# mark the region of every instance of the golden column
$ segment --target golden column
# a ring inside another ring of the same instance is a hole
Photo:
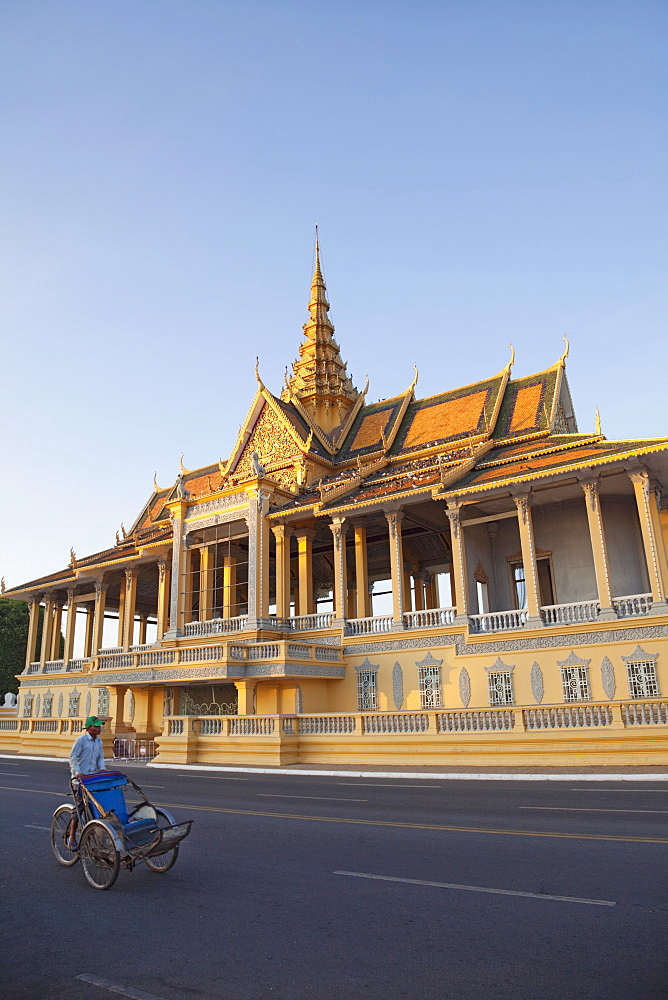
[[[357,618],[364,618],[371,617],[368,571],[367,544],[367,531],[366,524],[357,521],[354,525],[356,596],[357,605],[356,612]]]
[[[134,641],[135,613],[137,581],[137,569],[126,569],[125,574],[124,626],[123,633],[123,640],[122,644],[125,651],[129,650]]]
[[[388,523],[393,603],[393,627],[399,629],[404,628],[403,613],[405,604],[404,583],[404,565],[401,523],[404,515],[402,511],[389,511],[385,515]]]
[[[293,531],[290,526],[283,524],[277,524],[272,529],[275,539],[276,592],[276,614],[279,619],[286,619],[290,617],[290,541]]]
[[[146,645],[147,627],[147,616],[145,613],[141,613],[139,617],[139,632],[138,639],[140,645]]]
[[[163,558],[158,562],[158,591],[157,614],[157,640],[160,641],[163,637],[167,629],[169,617],[170,570]]]
[[[608,558],[600,500],[598,479],[588,481],[581,481],[581,485],[585,495],[585,503],[596,578],[599,607],[599,618],[606,620],[617,619],[612,603],[612,597],[609,574]]]
[[[255,691],[257,683],[255,678],[250,680],[240,680],[234,681],[238,696],[238,700],[237,711],[238,715],[250,715],[255,714]]]
[[[59,659],[63,605],[60,601],[55,601],[54,606],[52,631],[51,652],[49,659],[53,661]]]
[[[28,638],[26,650],[26,660],[25,669],[27,671],[31,663],[35,662],[40,605],[40,600],[33,596],[29,603],[29,617]]]
[[[224,619],[235,617],[237,609],[237,556],[230,554],[223,557],[223,592],[222,615]]]
[[[115,686],[109,688],[109,704],[110,730],[112,736],[118,734],[126,733],[131,730],[126,724],[124,720],[124,706],[127,687],[119,687]]]
[[[448,503],[446,513],[450,523],[450,530],[453,562],[451,576],[454,604],[456,612],[455,620],[456,624],[468,624],[469,605],[468,590],[468,575],[466,565],[466,557],[464,533],[461,517],[461,502],[456,500]]]
[[[265,490],[254,488],[248,492],[248,512],[245,516],[248,528],[248,628],[260,628],[268,618],[269,566],[269,528],[266,516],[269,504],[270,494]]]
[[[335,517],[329,526],[333,536],[334,556],[334,588],[333,599],[335,621],[343,623],[346,616],[347,606],[347,575],[346,542],[347,525],[344,518]]]
[[[304,616],[314,614],[312,559],[312,543],[317,531],[311,528],[300,527],[295,529],[294,533],[297,540],[298,552],[299,601],[298,616]]]
[[[517,509],[520,540],[527,598],[527,608],[528,614],[526,626],[530,628],[542,627],[542,620],[540,616],[540,601],[534,533],[530,503],[530,494],[513,497]]]
[[[164,637],[168,639],[174,639],[180,637],[183,633],[184,601],[187,584],[187,577],[188,560],[186,556],[184,529],[184,524],[188,503],[186,499],[178,498],[166,505],[169,509],[173,532],[169,609],[169,627]]]
[[[210,545],[200,548],[200,579],[199,602],[199,622],[211,620],[213,615],[214,593],[214,580],[215,546]]]
[[[665,538],[661,521],[660,504],[661,494],[661,490],[659,486],[656,482],[650,482],[650,491],[649,504],[655,537],[657,541],[657,550],[663,581],[668,588],[668,556],[666,550]]]
[[[68,589],[67,594],[67,614],[63,661],[65,667],[72,658],[75,636],[76,614],[76,604],[74,600],[74,589]]]
[[[51,597],[45,595],[45,604],[43,616],[42,637],[40,656],[41,669],[43,670],[44,664],[50,658],[53,630],[54,603]]]
[[[666,614],[666,581],[660,556],[660,546],[663,546],[663,537],[655,531],[655,522],[658,522],[658,512],[654,513],[656,502],[656,495],[651,487],[649,474],[644,470],[627,473],[633,484],[642,535],[644,550],[652,597],[652,609],[654,613]]]
[[[121,577],[119,588],[118,624],[117,646],[122,648],[124,644],[125,624],[125,611],[126,583],[124,577]]]
[[[87,655],[96,656],[102,647],[103,643],[103,634],[106,600],[107,585],[101,581],[95,582],[95,602],[93,620],[93,627],[92,646],[90,651]]]
[[[85,631],[83,653],[84,658],[88,658],[93,655],[94,629],[94,618],[95,602],[87,602],[85,606]]]

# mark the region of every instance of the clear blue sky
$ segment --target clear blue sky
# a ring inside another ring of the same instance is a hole
[[[357,386],[371,376],[370,401],[395,394],[410,384],[417,363],[421,396],[484,378],[504,366],[513,340],[518,377],[555,363],[567,334],[572,342],[568,373],[581,431],[593,428],[596,404],[609,438],[665,435],[667,94],[668,7],[665,2],[359,0],[332,4],[209,0],[4,0],[0,14],[2,327],[3,359],[0,380],[4,481],[0,496],[0,571],[9,587],[66,566],[71,545],[80,557],[112,544],[120,521],[129,526],[151,491],[154,468],[161,486],[174,481],[181,451],[189,468],[227,457],[255,390],[255,355],[266,384],[276,392],[297,352],[308,299],[314,223],[320,226],[323,263],[337,336]]]

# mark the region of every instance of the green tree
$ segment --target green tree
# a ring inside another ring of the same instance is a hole
[[[0,598],[0,696],[9,691],[17,693],[19,684],[15,676],[24,670],[28,637],[29,615],[28,605],[24,602]],[[40,607],[36,650],[40,650],[44,610]],[[60,644],[60,656],[64,649],[64,640],[61,633]]]

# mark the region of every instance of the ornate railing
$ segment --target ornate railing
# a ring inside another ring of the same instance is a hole
[[[622,716],[625,726],[668,724],[668,703],[665,699],[655,701],[647,701],[622,704],[621,709]]]
[[[88,658],[75,658],[77,659],[72,659],[67,663],[66,668],[66,672],[78,672],[83,671],[84,665],[88,662]]]
[[[363,732],[369,734],[400,733],[423,733],[429,730],[429,716],[425,713],[381,713],[372,715],[366,714],[362,715]]]
[[[403,620],[406,628],[422,628],[435,627],[453,624],[456,613],[456,608],[442,608],[410,612],[403,613]]]
[[[59,659],[57,660],[49,661],[45,662],[44,667],[44,673],[58,673],[64,670],[64,659]]]
[[[334,619],[334,612],[328,612],[294,617],[287,620],[287,624],[290,631],[303,631],[319,629],[330,628]]]
[[[110,654],[106,652],[100,654],[98,660],[99,669],[114,669],[125,668],[134,666],[135,660],[135,655],[131,653],[114,653]]]
[[[240,632],[246,627],[248,620],[248,616],[240,616],[226,619],[220,618],[202,622],[191,622],[184,625],[184,635],[189,638]]]
[[[392,615],[384,615],[358,619],[347,619],[345,627],[345,635],[361,635],[386,632],[391,632],[393,629],[393,619]]]
[[[515,714],[513,710],[455,710],[457,711],[439,712],[437,716],[439,732],[463,732],[512,730],[515,725]]]
[[[139,666],[145,666],[169,665],[173,664],[175,656],[173,649],[166,649],[164,650],[155,650],[139,653]]]
[[[184,648],[179,650],[179,658],[181,663],[202,662],[224,659],[226,646],[203,646],[199,647]]]
[[[598,616],[600,608],[599,601],[591,601],[562,604],[541,607],[540,614],[545,625],[564,624],[570,624],[595,621]]]
[[[476,634],[517,629],[525,626],[528,616],[527,609],[506,611],[492,612],[480,615],[470,615],[469,619],[471,632]]]
[[[352,715],[326,715],[322,716],[302,716],[283,720],[291,723],[291,732],[297,732],[304,735],[344,735],[354,733],[356,729],[356,717]]]
[[[529,730],[543,729],[586,728],[612,725],[613,719],[612,707],[608,704],[570,705],[524,709],[523,713],[525,728]]]
[[[652,594],[640,594],[636,595],[625,596],[617,598],[613,598],[612,603],[614,610],[619,618],[639,616],[648,614],[652,605]]]

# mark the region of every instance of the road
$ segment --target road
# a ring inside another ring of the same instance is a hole
[[[663,1000],[668,997],[668,897],[668,784],[636,782],[457,781],[191,772],[125,765],[152,801],[195,823],[173,870],[154,875],[144,866],[121,874],[110,892],[88,888],[80,867],[59,867],[50,850],[48,830],[53,809],[65,798],[66,764],[0,758],[2,882],[2,936],[0,994],[4,1000],[110,1000],[121,995],[141,1000],[374,1000],[479,1000]]]

